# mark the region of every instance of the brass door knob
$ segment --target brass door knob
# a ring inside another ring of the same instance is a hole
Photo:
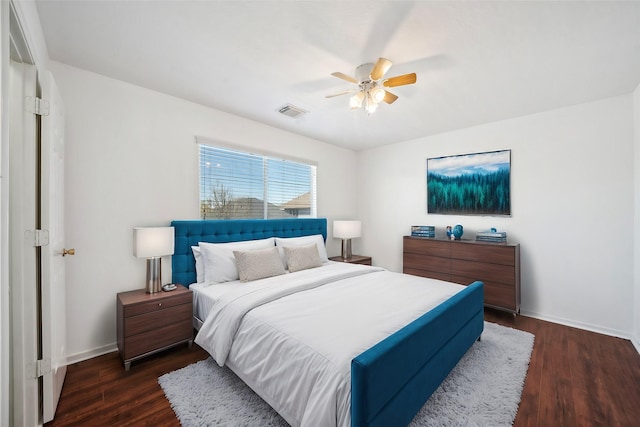
[[[75,255],[75,249],[71,248],[72,249],[68,249],[64,248],[63,251],[62,256],[71,255],[69,256]]]

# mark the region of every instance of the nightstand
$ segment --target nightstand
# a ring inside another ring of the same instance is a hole
[[[193,340],[193,325],[192,292],[187,288],[180,285],[173,291],[149,294],[143,289],[133,291],[117,293],[117,341],[119,352],[124,363],[125,370],[129,370],[131,362],[179,344],[186,343],[191,347]]]
[[[344,259],[340,256],[329,257],[329,260],[339,262],[343,262],[357,264],[368,265],[372,265],[372,259],[371,257],[356,255],[352,255],[352,258],[348,259]]]

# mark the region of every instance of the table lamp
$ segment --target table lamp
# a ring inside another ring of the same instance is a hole
[[[147,258],[146,277],[146,292],[152,294],[161,291],[162,286],[161,279],[161,257],[174,254],[174,227],[137,227],[133,229],[133,255],[139,258]]]
[[[342,258],[347,260],[352,258],[352,250],[351,239],[361,237],[361,221],[339,221],[337,220],[333,222],[333,238],[342,238]]]

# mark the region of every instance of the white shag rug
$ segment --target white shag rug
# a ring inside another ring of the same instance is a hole
[[[475,343],[421,409],[410,425],[414,427],[431,426],[511,426],[516,415],[535,337],[529,333],[486,322],[481,341]],[[183,427],[226,426],[289,426],[286,422],[266,403],[227,368],[221,368],[211,359],[204,360],[161,376],[158,380],[180,422]]]

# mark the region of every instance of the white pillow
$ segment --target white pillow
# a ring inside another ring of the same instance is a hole
[[[202,257],[201,252],[199,246],[191,246],[192,251],[195,259],[195,266],[197,278],[196,283],[204,283],[204,269]]]
[[[286,261],[286,257],[282,248],[284,247],[299,246],[305,246],[314,243],[317,245],[319,255],[322,262],[328,262],[328,258],[324,240],[321,234],[290,238],[275,238],[275,243],[279,250],[282,261],[286,268],[288,268]]]
[[[285,274],[285,270],[280,258],[277,248],[275,246],[265,249],[245,251],[233,251],[236,261],[240,280],[244,282],[256,280]]]
[[[305,246],[293,246],[289,247],[285,246],[283,249],[286,256],[288,268],[290,272],[294,272],[312,268],[320,267],[322,263],[316,244],[312,244]]]
[[[199,245],[203,260],[204,272],[204,282],[210,284],[221,283],[234,280],[238,280],[239,276],[233,251],[236,250],[253,250],[270,248],[274,246],[274,237],[264,239],[238,242],[220,243],[214,243],[200,242]]]

